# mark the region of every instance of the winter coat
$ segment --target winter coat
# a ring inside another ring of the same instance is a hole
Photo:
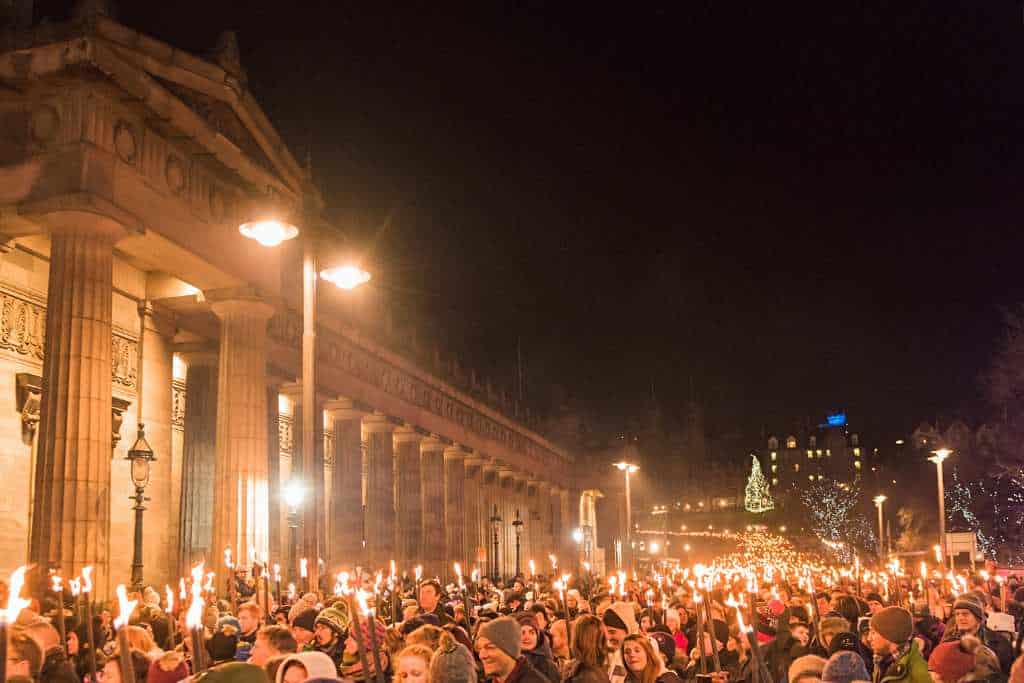
[[[531,665],[526,657],[520,656],[517,661],[516,665],[505,681],[503,683],[550,683],[548,679],[540,673]],[[489,677],[485,680],[493,682],[497,679]]]
[[[601,668],[589,666],[576,660],[570,660],[567,664],[562,677],[562,683],[610,683],[607,673]]]
[[[532,650],[523,650],[522,655],[526,657],[532,666],[552,683],[560,683],[561,681],[559,670],[555,664],[551,651],[544,636],[540,635],[538,641],[538,645]]]
[[[1008,639],[1001,634],[981,626],[976,634],[983,644],[993,651],[999,660],[1000,668],[1004,675],[1008,675],[1014,659],[1014,655],[1012,646]],[[942,642],[958,641],[965,635],[957,629],[947,627]]]
[[[62,648],[58,646],[47,651],[42,666],[39,676],[40,683],[79,683],[79,679],[72,664],[65,654]]]
[[[917,642],[912,642],[908,649],[896,660],[882,660],[875,669],[873,683],[931,683],[932,679],[927,664],[919,652]]]
[[[808,654],[808,649],[790,635],[788,629],[784,630],[780,628],[777,638],[762,648],[762,659],[765,667],[771,675],[771,682],[788,681],[788,673],[790,666],[795,659]]]

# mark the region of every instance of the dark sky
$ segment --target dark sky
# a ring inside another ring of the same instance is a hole
[[[897,2],[435,3],[217,1],[122,2],[120,21],[193,52],[205,54],[223,28],[237,30],[251,87],[299,158],[308,150],[331,208],[378,232],[379,285],[430,313],[484,361],[506,369],[514,363],[519,336],[534,390],[558,382],[614,419],[647,410],[642,400],[654,391],[670,413],[694,391],[719,427],[784,430],[795,420],[846,407],[856,428],[887,434],[937,416],[983,416],[976,380],[1001,329],[999,308],[1024,299],[1020,264],[1024,125],[1021,8],[1012,3]],[[66,2],[40,2],[36,15],[62,16]]]

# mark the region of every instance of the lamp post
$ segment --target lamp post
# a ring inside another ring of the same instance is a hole
[[[878,528],[879,532],[878,545],[878,554],[879,560],[881,563],[883,557],[884,521],[883,507],[884,503],[887,499],[886,495],[880,494],[872,498],[878,510]]]
[[[939,525],[939,532],[940,536],[939,543],[942,553],[942,565],[944,570],[947,566],[947,550],[945,524],[944,486],[943,469],[943,462],[951,455],[953,451],[947,448],[940,448],[933,452],[933,456],[928,459],[937,465],[937,472],[938,505]]]
[[[635,570],[635,557],[631,539],[632,529],[631,504],[631,487],[630,483],[631,475],[639,469],[637,465],[622,461],[614,464],[614,466],[624,473],[625,481],[626,530],[626,544],[629,555],[629,567],[631,571]]]
[[[298,583],[299,570],[298,537],[299,518],[298,511],[304,498],[305,492],[301,482],[292,478],[283,489],[284,499],[287,506],[287,521],[289,532],[289,550],[291,557],[288,565],[292,581]]]
[[[515,509],[515,517],[512,523],[515,533],[515,551],[514,576],[520,576],[520,560],[521,534],[522,528],[524,523],[520,516],[520,512],[518,508]]]
[[[317,411],[315,407],[317,370],[316,361],[317,281],[321,279],[331,282],[341,289],[351,290],[369,281],[372,275],[357,265],[347,264],[318,271],[319,266],[313,237],[308,235],[303,244],[303,303],[302,369],[301,376],[303,410],[301,425],[302,460],[298,469],[300,476],[309,481],[317,482],[313,466],[315,449]],[[255,210],[253,218],[239,226],[240,233],[266,247],[275,247],[300,235],[298,227],[285,218],[278,206],[262,205]],[[310,560],[310,585],[318,586],[319,562],[317,512],[317,505],[309,505],[303,512],[308,518],[305,525],[304,553]]]
[[[135,494],[129,498],[134,500],[134,541],[133,560],[131,568],[131,584],[133,591],[141,591],[143,586],[143,514],[145,510],[144,503],[149,499],[145,497],[144,492],[150,478],[151,464],[155,459],[154,453],[145,437],[143,424],[139,422],[137,439],[125,458],[131,462],[131,478],[135,488]]]
[[[491,577],[494,582],[497,582],[499,578],[499,538],[500,526],[503,521],[498,512],[496,503],[493,508],[493,512],[489,520],[492,530],[492,550]]]

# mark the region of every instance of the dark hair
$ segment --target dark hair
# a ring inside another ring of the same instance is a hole
[[[855,598],[847,595],[843,595],[838,598],[836,602],[836,611],[850,624],[856,624],[862,615],[862,611],[858,602]]]
[[[436,594],[439,598],[443,594],[442,589],[440,584],[437,580],[433,579],[429,579],[422,582],[419,587],[420,592],[424,588],[429,586],[434,588]]]
[[[606,657],[606,644],[604,630],[600,619],[593,615],[585,615],[578,618],[573,626],[573,632],[572,657],[585,664],[597,668],[604,668]]]
[[[265,638],[273,649],[283,654],[289,654],[298,652],[298,644],[290,630],[286,627],[274,625],[269,625],[261,627],[256,637]]]

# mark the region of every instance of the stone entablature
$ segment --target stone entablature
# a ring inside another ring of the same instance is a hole
[[[416,367],[401,357],[383,349],[370,349],[342,333],[322,327],[317,332],[319,361],[412,406],[454,423],[483,440],[496,442],[516,454],[519,468],[535,473],[545,473],[561,480],[572,461],[571,457],[538,435],[517,425],[509,419]],[[274,315],[270,322],[269,335],[272,340],[297,352],[301,349],[302,333],[301,315],[293,311]]]

